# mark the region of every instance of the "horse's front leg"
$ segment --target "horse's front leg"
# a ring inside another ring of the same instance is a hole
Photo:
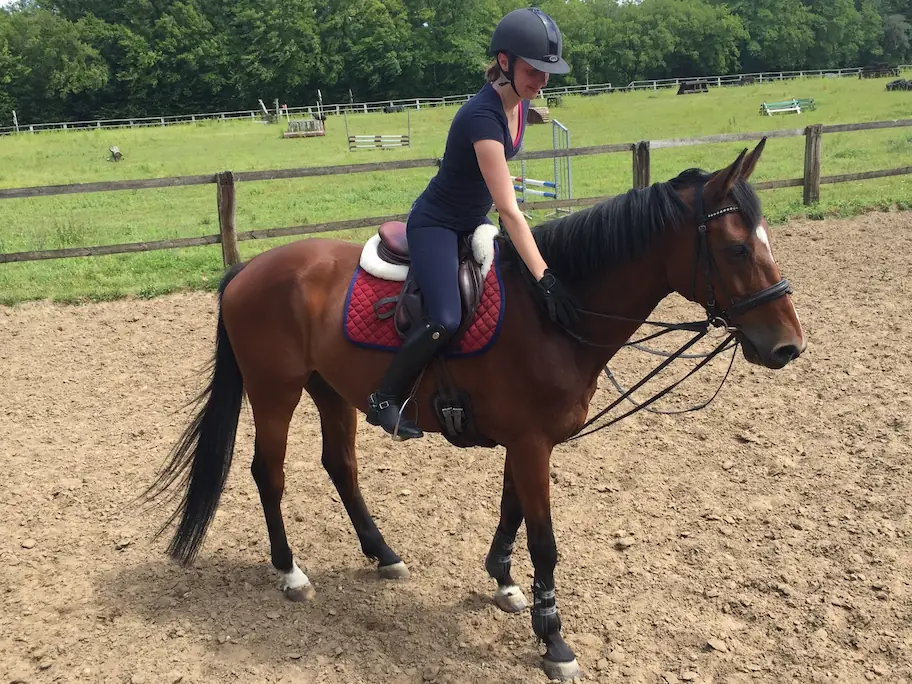
[[[532,622],[533,632],[546,646],[543,665],[546,675],[552,679],[568,680],[582,675],[574,653],[564,640],[560,632],[562,625],[556,602],[554,572],[557,561],[557,550],[551,521],[549,464],[551,445],[528,443],[520,447],[507,449],[507,458],[527,528],[528,546],[534,568]]]
[[[518,613],[528,608],[528,602],[511,575],[512,553],[515,547],[515,537],[523,519],[522,509],[512,477],[509,456],[505,462],[500,518],[493,540],[485,561],[485,568],[488,573],[499,584],[494,596],[494,603],[502,610],[509,613]]]

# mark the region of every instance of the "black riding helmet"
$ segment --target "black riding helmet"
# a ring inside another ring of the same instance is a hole
[[[503,51],[509,55],[509,70],[505,75],[512,85],[513,80],[512,71],[516,57],[520,57],[538,70],[552,74],[565,74],[571,69],[562,57],[562,39],[560,31],[551,17],[537,8],[519,8],[510,12],[499,22],[492,36],[489,53],[492,57]]]

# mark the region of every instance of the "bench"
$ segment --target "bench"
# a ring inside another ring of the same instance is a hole
[[[816,106],[813,98],[798,98],[785,101],[775,102],[765,102],[761,103],[759,113],[771,116],[777,113],[800,113],[805,110],[815,110]]]

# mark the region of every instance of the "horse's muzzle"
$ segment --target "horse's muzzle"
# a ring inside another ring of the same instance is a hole
[[[781,369],[800,356],[806,348],[806,342],[803,338],[799,340],[781,339],[763,339],[774,337],[767,334],[760,334],[741,329],[738,334],[739,341],[741,342],[744,358],[750,363],[776,370]]]

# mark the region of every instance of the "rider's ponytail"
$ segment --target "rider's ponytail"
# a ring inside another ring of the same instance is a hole
[[[486,70],[486,79],[488,82],[495,83],[504,75],[497,59],[494,59],[488,66]]]

